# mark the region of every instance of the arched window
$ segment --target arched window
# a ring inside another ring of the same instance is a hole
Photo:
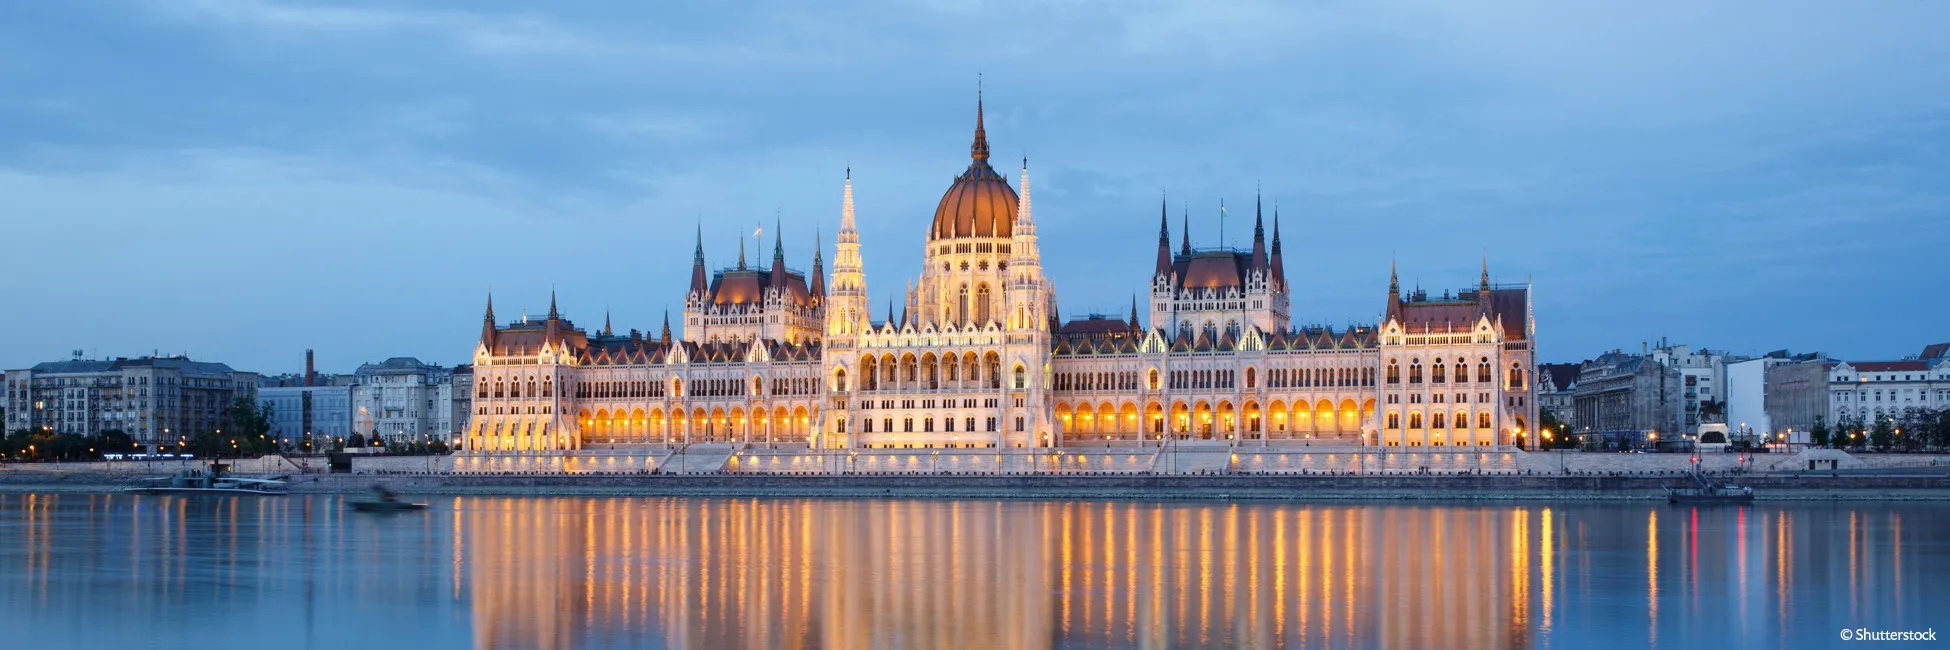
[[[1446,383],[1446,367],[1440,358],[1434,360],[1431,367],[1432,373],[1432,383],[1439,384]]]
[[[1421,365],[1419,359],[1412,360],[1410,368],[1409,379],[1409,384],[1421,384],[1423,378]]]
[[[1392,411],[1387,414],[1386,423],[1386,428],[1391,429],[1400,429],[1400,414]]]
[[[1252,389],[1256,387],[1256,369],[1252,367],[1248,367],[1246,371],[1246,384],[1245,388]]]
[[[1418,429],[1422,428],[1422,414],[1418,412],[1413,412],[1409,414],[1409,429]]]
[[[751,395],[756,396],[763,396],[764,394],[762,380],[758,377],[753,377],[752,382]]]
[[[1401,378],[1399,363],[1394,359],[1389,359],[1386,371],[1386,383],[1390,385],[1396,385],[1400,384]]]
[[[1026,377],[1024,368],[1019,365],[1014,368],[1014,387],[1019,390],[1024,389],[1026,384]]]
[[[990,299],[991,295],[989,287],[985,284],[978,286],[976,301],[976,323],[986,325],[990,320]]]
[[[966,325],[969,313],[969,291],[967,285],[964,284],[959,287],[957,306],[955,316],[955,323],[958,325]]]
[[[1493,380],[1487,357],[1484,357],[1479,361],[1477,379],[1477,383],[1490,384]]]
[[[671,397],[684,397],[684,384],[682,378],[673,378],[671,386]]]
[[[847,374],[844,368],[836,370],[835,377],[835,388],[837,392],[846,392],[848,388],[847,385]],[[844,421],[842,420],[841,431],[844,432]]]
[[[1482,429],[1489,429],[1491,426],[1491,414],[1487,411],[1482,411],[1478,413],[1477,422],[1477,428]]]
[[[1454,369],[1455,381],[1459,384],[1463,384],[1468,383],[1469,378],[1468,373],[1468,366],[1465,360],[1458,359]]]
[[[1438,412],[1431,415],[1432,423],[1432,428],[1437,429],[1445,429],[1446,427],[1445,413]]]
[[[1521,389],[1524,385],[1524,372],[1519,363],[1513,362],[1510,368],[1508,388],[1513,389]]]
[[[1149,389],[1155,391],[1159,389],[1159,372],[1154,368],[1149,371],[1148,379]]]

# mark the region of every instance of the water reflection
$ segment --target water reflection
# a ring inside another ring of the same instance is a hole
[[[1645,504],[1430,506],[1103,502],[884,501],[636,498],[443,498],[424,516],[350,516],[337,498],[217,499],[0,494],[0,623],[39,644],[198,646],[220,629],[223,639],[332,648],[374,639],[429,648],[709,647],[713,648],[1618,647],[1781,647],[1827,643],[1841,627],[1928,628],[1922,591],[1950,576],[1943,505],[1694,509]]]

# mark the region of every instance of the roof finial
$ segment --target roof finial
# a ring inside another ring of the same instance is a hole
[[[556,290],[552,285],[551,290],[550,307],[549,311],[548,318],[552,320],[559,318],[559,313],[556,304]]]
[[[1487,255],[1485,251],[1483,258],[1479,290],[1485,292],[1490,291],[1490,281],[1487,266]]]
[[[611,316],[609,308],[606,305],[605,314],[605,322],[603,330],[603,336],[613,336],[613,330],[611,326]]]
[[[1389,288],[1390,293],[1394,294],[1399,292],[1399,286],[1396,261],[1391,251],[1391,264]]]
[[[973,143],[971,147],[971,157],[974,162],[985,164],[989,157],[989,147],[986,137],[984,125],[984,114],[981,81],[981,76],[978,72],[978,104],[977,121]]]

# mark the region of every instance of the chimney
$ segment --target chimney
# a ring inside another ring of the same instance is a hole
[[[305,356],[304,386],[309,387],[313,386],[315,373],[314,368],[314,351],[307,348]]]

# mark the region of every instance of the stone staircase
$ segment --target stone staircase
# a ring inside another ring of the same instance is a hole
[[[735,444],[691,444],[665,459],[659,466],[659,472],[675,474],[702,474],[722,471],[737,448]]]

